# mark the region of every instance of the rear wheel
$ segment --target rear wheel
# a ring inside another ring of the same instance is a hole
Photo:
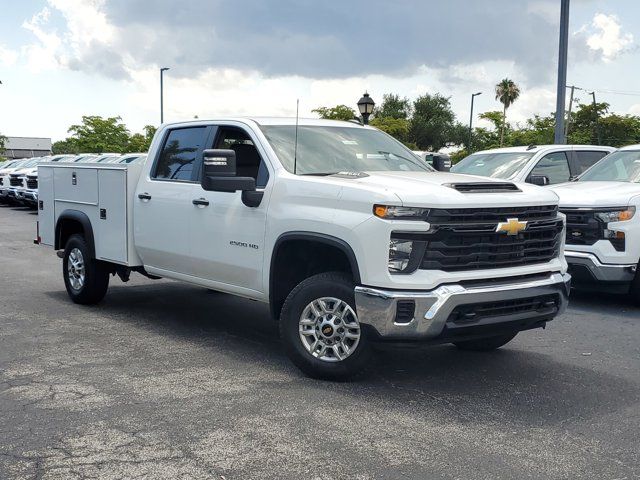
[[[502,335],[483,338],[480,339],[468,340],[458,342],[454,342],[455,346],[462,350],[475,351],[490,351],[501,347],[511,341],[518,334],[516,333]]]
[[[73,302],[80,304],[95,304],[101,301],[104,297],[107,291],[109,282],[109,272],[102,263],[92,258],[87,244],[83,236],[79,235],[72,235],[67,242],[64,253],[63,260],[63,275],[66,289]]]
[[[371,357],[371,350],[366,338],[362,334],[360,325],[356,312],[353,283],[349,277],[341,273],[323,273],[311,277],[303,281],[290,292],[283,306],[280,319],[280,334],[286,353],[295,365],[309,377],[331,380],[341,380],[349,378],[363,371],[368,364]]]

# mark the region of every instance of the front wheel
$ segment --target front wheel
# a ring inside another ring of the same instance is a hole
[[[353,283],[348,276],[341,273],[322,273],[306,279],[292,290],[285,301],[280,318],[280,334],[286,353],[295,365],[309,377],[330,380],[344,380],[362,372],[369,363],[371,356],[370,346],[362,334],[361,328],[356,312]]]
[[[501,347],[511,341],[517,334],[517,332],[508,334],[489,337],[477,339],[454,342],[455,346],[462,350],[477,351],[490,351]]]
[[[100,302],[104,297],[107,291],[109,282],[109,273],[102,263],[92,258],[87,244],[84,238],[80,235],[72,235],[66,243],[63,259],[63,275],[66,289],[71,300],[75,303],[88,305]]]

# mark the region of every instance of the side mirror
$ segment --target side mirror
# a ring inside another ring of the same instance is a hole
[[[256,180],[252,177],[236,177],[236,156],[235,151],[223,149],[208,149],[203,151],[203,169],[201,179],[201,185],[204,191],[215,191],[232,193],[238,191],[242,191],[242,200],[245,205],[251,207],[256,207],[260,205],[264,193],[256,191]]]
[[[543,175],[531,175],[529,178],[528,182],[535,185],[542,186],[546,186],[550,184],[549,179],[547,176]]]
[[[433,167],[438,171],[449,172],[451,168],[451,161],[449,156],[443,155],[433,155]]]

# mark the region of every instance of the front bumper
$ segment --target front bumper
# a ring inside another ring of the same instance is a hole
[[[512,280],[507,278],[491,281],[442,285],[431,291],[403,291],[385,290],[360,286],[355,288],[355,299],[359,321],[372,330],[374,335],[383,340],[404,341],[422,340],[436,342],[447,342],[468,337],[488,336],[504,330],[517,331],[540,326],[565,310],[568,303],[571,279],[569,274],[549,273]],[[415,307],[412,316],[404,317],[402,322],[398,321],[398,307],[404,312],[412,303]]]
[[[629,264],[606,264],[601,262],[594,254],[586,252],[569,251],[565,251],[565,257],[568,263],[570,269],[575,276],[577,280],[586,281],[629,283],[634,279],[636,271],[637,264],[633,263]]]

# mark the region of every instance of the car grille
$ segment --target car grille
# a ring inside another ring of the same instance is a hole
[[[27,179],[26,184],[28,189],[32,189],[33,190],[38,188],[38,181],[37,177],[27,177]]]
[[[21,177],[12,175],[10,178],[10,185],[14,187],[19,187],[23,186],[23,181]]]
[[[604,224],[596,219],[595,215],[596,210],[561,209],[561,212],[565,214],[567,219],[566,243],[574,245],[593,245],[599,240],[603,238],[603,234]]]
[[[545,263],[558,256],[562,241],[563,223],[557,216],[557,206],[538,206],[534,207],[517,207],[490,209],[463,209],[431,210],[428,220],[431,224],[432,232],[422,237],[427,242],[419,269],[428,270],[456,271],[503,268]],[[526,229],[515,235],[508,235],[503,232],[496,232],[498,224],[513,218],[527,222]]]

